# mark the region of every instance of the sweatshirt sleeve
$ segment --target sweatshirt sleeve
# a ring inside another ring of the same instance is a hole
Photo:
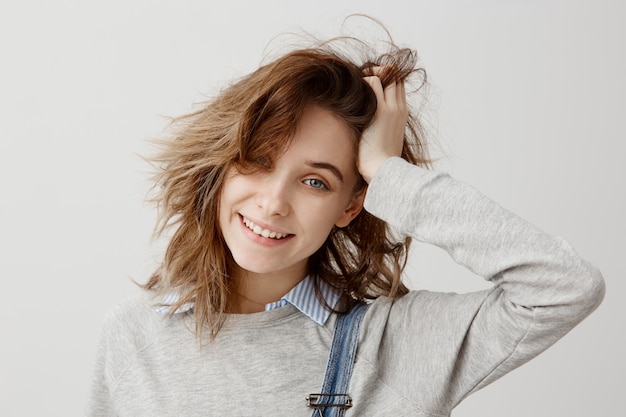
[[[137,354],[147,347],[153,342],[160,320],[154,320],[156,313],[151,293],[142,292],[137,295],[129,297],[109,311],[104,319],[99,343],[96,356],[96,361],[85,413],[86,417],[116,417],[120,415],[118,406],[120,394],[119,383],[137,356]]]
[[[414,166],[399,158],[391,158],[383,164],[371,182],[365,200],[365,209],[403,234],[444,249],[457,262],[495,285],[491,290],[467,294],[444,294],[416,292],[395,301],[389,311],[378,360],[383,360],[381,378],[386,378],[407,396],[432,412],[446,414],[467,395],[481,388],[540,353],[564,335],[599,305],[604,295],[604,280],[596,268],[579,257],[567,242],[560,238],[550,236],[487,198],[473,188],[442,173]]]
[[[116,417],[113,407],[111,393],[111,387],[112,381],[108,372],[107,362],[108,354],[110,347],[109,339],[105,327],[98,348],[96,362],[90,391],[86,407],[85,415],[88,417]]]

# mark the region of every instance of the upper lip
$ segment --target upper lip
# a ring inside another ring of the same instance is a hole
[[[240,213],[240,217],[247,219],[257,225],[263,229],[266,229],[273,232],[280,233],[285,235],[289,235],[293,234],[289,232],[284,229],[273,226],[263,222],[256,219]]]

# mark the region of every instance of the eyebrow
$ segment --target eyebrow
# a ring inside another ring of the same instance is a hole
[[[305,164],[311,167],[316,168],[324,169],[329,171],[335,176],[343,183],[344,179],[343,175],[339,169],[334,165],[329,163],[323,162],[319,162],[307,160]]]

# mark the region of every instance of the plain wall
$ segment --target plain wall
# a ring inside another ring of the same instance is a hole
[[[139,157],[149,153],[148,139],[160,136],[169,116],[180,115],[226,82],[258,67],[273,36],[302,28],[326,37],[338,34],[344,16],[358,11],[381,19],[398,43],[417,48],[431,84],[426,120],[440,148],[438,168],[446,170],[547,231],[567,238],[583,257],[598,265],[607,280],[607,296],[599,310],[541,356],[466,400],[453,414],[457,416],[560,416],[577,417],[622,415],[626,309],[620,299],[626,291],[622,262],[626,252],[624,127],[626,8],[620,1],[523,1],[292,1],[237,2],[141,0],[96,2],[35,0],[28,2],[9,1],[0,3],[0,238],[0,416],[81,416],[89,387],[101,322],[107,310],[138,289],[130,280],[145,281],[157,262],[161,245],[150,242],[156,212],[143,201],[149,187],[149,166]],[[454,264],[444,252],[416,244],[408,270],[412,287],[461,292],[484,287],[482,280]]]

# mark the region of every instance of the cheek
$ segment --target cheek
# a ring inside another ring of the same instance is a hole
[[[225,180],[222,186],[220,193],[219,202],[218,206],[220,210],[224,209],[228,210],[237,200],[244,186],[242,183],[245,181],[243,176],[239,175],[234,175],[230,174]]]
[[[224,198],[223,194],[221,194],[217,206],[217,212],[218,228],[217,228],[219,233],[223,235],[223,230],[225,223],[226,214],[228,211],[226,207],[224,207]]]
[[[217,214],[216,218],[218,219],[220,233],[223,233],[223,229],[226,225],[231,215],[233,208],[233,203],[236,197],[234,194],[237,188],[233,178],[227,178],[222,187],[216,207]]]
[[[343,212],[343,205],[325,203],[327,204],[302,204],[301,213],[302,213],[301,220],[307,224],[307,226],[314,236],[319,240],[324,241]]]

